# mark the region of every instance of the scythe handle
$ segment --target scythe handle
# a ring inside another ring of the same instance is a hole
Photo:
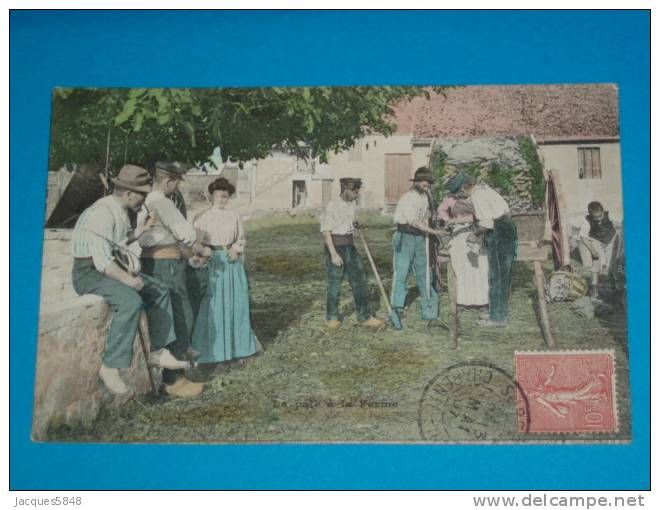
[[[373,258],[363,233],[360,228],[356,228],[359,234],[369,261],[380,291],[383,298],[388,308],[388,311],[391,315],[392,311],[392,308],[388,297],[386,293]]]

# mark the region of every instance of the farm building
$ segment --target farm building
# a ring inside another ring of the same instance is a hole
[[[268,210],[321,207],[339,192],[339,178],[350,175],[363,178],[364,186],[361,206],[368,208],[380,208],[394,204],[409,185],[408,180],[418,166],[429,165],[432,151],[438,147],[455,149],[468,162],[471,156],[476,161],[499,160],[503,155],[496,147],[522,136],[528,136],[535,140],[538,154],[546,170],[556,170],[561,176],[565,197],[565,217],[571,223],[577,223],[583,217],[586,205],[591,200],[600,200],[615,219],[622,220],[621,175],[618,94],[615,84],[591,85],[473,86],[446,89],[445,94],[432,94],[429,100],[421,97],[398,106],[395,111],[396,133],[389,137],[377,135],[363,137],[350,151],[331,155],[327,164],[301,160],[282,153],[275,153],[272,157],[247,163],[242,170],[229,167],[225,171],[238,182],[239,191],[235,207]]]

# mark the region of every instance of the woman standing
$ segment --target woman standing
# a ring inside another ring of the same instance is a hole
[[[202,242],[214,251],[208,265],[208,285],[201,302],[194,329],[192,342],[193,346],[200,354],[196,361],[200,363],[216,363],[250,356],[262,349],[252,329],[250,319],[250,302],[247,278],[243,263],[243,256],[246,245],[242,220],[237,212],[225,208],[229,199],[235,192],[235,187],[226,179],[221,177],[211,183],[207,189],[212,198],[212,206],[197,217],[194,221],[194,226],[202,235]]]
[[[489,304],[488,265],[488,258],[482,246],[478,243],[470,242],[469,238],[474,226],[474,208],[470,199],[460,191],[468,177],[463,173],[459,173],[445,184],[448,194],[438,208],[438,217],[453,228],[449,246],[449,252],[452,265],[456,275],[457,299],[457,304],[465,306],[485,306]]]

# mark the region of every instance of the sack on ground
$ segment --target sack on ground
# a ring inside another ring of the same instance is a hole
[[[549,302],[573,301],[586,295],[588,290],[588,284],[586,280],[573,272],[565,271],[556,271],[551,274],[548,282],[546,285],[546,294]]]

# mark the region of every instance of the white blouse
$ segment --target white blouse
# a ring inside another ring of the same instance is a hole
[[[243,253],[246,246],[246,242],[243,224],[240,214],[234,210],[221,209],[215,206],[213,206],[198,215],[193,222],[193,226],[197,229],[200,234],[200,239],[203,244],[215,246],[221,246],[232,245],[239,253]]]

